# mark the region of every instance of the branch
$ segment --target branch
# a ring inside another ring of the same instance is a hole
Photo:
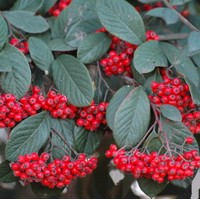
[[[183,34],[179,33],[175,34],[177,33],[173,34],[165,35],[159,35],[159,40],[165,40],[163,41],[167,40],[171,40],[186,39],[187,38],[189,34],[185,33],[181,33]]]
[[[163,4],[167,7],[173,10],[174,12],[175,13],[176,13],[181,21],[193,31],[195,31],[200,32],[200,30],[197,28],[190,22],[178,12],[172,7],[174,6],[171,6],[169,2],[167,1],[169,0],[162,0]]]

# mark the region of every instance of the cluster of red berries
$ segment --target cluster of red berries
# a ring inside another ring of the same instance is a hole
[[[10,39],[9,43],[17,48],[23,53],[25,54],[25,55],[29,53],[29,51],[28,42],[24,40],[22,41],[14,37]]]
[[[73,105],[68,103],[67,101],[67,97],[61,94],[54,92],[56,91],[50,90],[52,91],[49,91],[42,107],[45,110],[49,111],[54,118],[59,118],[63,119],[70,118],[70,119],[75,118],[76,114],[76,113],[78,110],[78,108],[77,107]]]
[[[87,107],[85,107],[79,110],[77,114],[77,118],[76,123],[78,126],[85,127],[86,130],[96,131],[100,126],[101,124],[106,125],[107,123],[105,115],[106,115],[106,110],[108,106],[108,103],[106,102],[101,102],[100,104],[96,105],[93,100],[91,105]]]
[[[22,156],[19,156],[16,162],[11,163],[11,168],[13,171],[14,176],[19,177],[19,179],[25,183],[25,184],[33,182],[41,183],[41,184],[50,188],[62,188],[70,184],[73,179],[80,177],[84,177],[88,174],[92,173],[97,166],[97,157],[88,157],[84,154],[79,154],[78,159],[72,160],[70,156],[66,155],[61,159],[56,159],[48,163],[50,155],[48,153],[44,153],[39,156],[38,153],[33,153]]]
[[[158,154],[157,152],[153,152],[149,154],[134,149],[128,152],[123,149],[118,150],[116,145],[111,145],[109,150],[106,151],[106,157],[113,158],[113,162],[116,167],[117,168],[124,172],[131,173],[135,178],[139,178],[143,177],[149,179],[151,179],[159,183],[161,183],[167,180],[171,181],[176,180],[182,180],[188,177],[193,177],[195,169],[200,168],[200,157],[197,151],[193,150],[183,153],[182,155],[172,156],[165,154]]]
[[[188,113],[186,113],[182,115],[182,121],[190,130],[193,134],[200,134],[200,111],[195,111],[197,110],[193,111],[192,111]]]
[[[67,97],[63,95],[52,90],[49,91],[46,98],[42,95],[39,87],[33,85],[32,89],[32,93],[27,94],[18,101],[17,101],[15,96],[11,94],[4,94],[0,96],[0,128],[10,127],[10,128],[14,127],[17,123],[30,116],[37,114],[40,110],[48,110],[53,118],[58,118],[65,119],[67,118],[72,119],[77,118],[76,122],[78,126],[84,126],[87,130],[96,131],[101,124],[106,125],[107,123],[105,115],[106,115],[106,110],[108,106],[108,102],[102,102],[97,105],[92,101],[91,105],[87,107],[79,108],[73,105],[68,103]]]
[[[110,34],[110,36],[112,40],[109,52],[107,57],[100,60],[100,64],[103,68],[103,70],[105,73],[105,75],[109,76],[109,77],[113,75],[119,75],[123,74],[127,76],[132,77],[131,64],[135,50],[137,49],[137,45],[134,45],[124,41],[115,36]],[[152,40],[159,40],[159,37],[154,31],[150,30],[146,32],[146,39],[147,41]],[[106,32],[108,31],[104,28],[101,28],[96,31],[97,32]]]
[[[143,4],[139,6],[135,6],[135,8],[138,12],[142,12],[149,11],[155,8],[163,7],[163,6],[162,2],[157,2],[153,4]]]
[[[158,34],[157,34],[153,31],[152,30],[148,30],[147,32],[146,30],[146,41],[155,40],[159,40],[159,38]]]
[[[72,1],[73,0],[58,0],[58,1],[54,6],[49,9],[48,13],[51,15],[55,16],[59,16],[62,10],[69,6]]]
[[[167,75],[165,70],[162,70],[161,73],[163,80],[164,81],[160,83],[156,82],[152,82],[151,84],[151,88],[153,93],[152,95],[149,95],[150,100],[155,104],[159,106],[165,104],[169,104],[174,106],[178,108],[182,114],[185,110],[186,109],[193,109],[196,107],[195,106],[192,100],[189,90],[189,86],[185,83],[179,78],[171,78]]]

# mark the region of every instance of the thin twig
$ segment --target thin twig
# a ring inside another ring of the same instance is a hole
[[[197,28],[190,22],[177,11],[172,7],[174,6],[171,6],[169,2],[167,1],[169,0],[162,0],[163,4],[167,7],[173,10],[174,12],[175,13],[176,13],[181,21],[193,31],[197,31],[200,32],[200,30]]]
[[[99,62],[97,62],[97,67],[99,74],[100,79],[104,82],[105,86],[110,90],[113,95],[115,92],[116,91],[112,90],[104,78],[103,78],[100,67]]]
[[[163,35],[159,35],[159,40],[165,41],[166,40],[173,40],[186,39],[187,38],[189,34],[185,33],[180,34],[178,33],[174,33],[176,34]]]

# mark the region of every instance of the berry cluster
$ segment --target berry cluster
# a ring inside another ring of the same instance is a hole
[[[49,91],[45,100],[45,102],[42,107],[45,110],[49,111],[54,118],[59,118],[63,119],[70,118],[70,119],[75,118],[76,114],[76,113],[78,110],[78,108],[71,104],[69,104],[68,105],[66,96],[63,95],[55,92],[56,91],[50,90],[52,91]]]
[[[105,116],[106,114],[106,110],[108,106],[108,103],[106,102],[101,102],[100,104],[96,105],[95,104],[93,101],[92,104],[90,106],[80,109],[78,113],[77,114],[77,118],[76,123],[78,126],[85,127],[86,130],[96,131],[100,126],[101,124],[106,125],[107,123]]]
[[[25,55],[29,53],[29,51],[28,42],[26,41],[22,41],[14,37],[10,39],[9,43],[17,48],[23,53],[25,54]]]
[[[161,183],[167,180],[171,181],[176,180],[182,180],[188,177],[193,177],[195,169],[200,168],[200,157],[197,151],[193,150],[186,152],[181,155],[174,156],[170,156],[165,154],[158,154],[157,152],[153,152],[149,154],[135,150],[134,149],[128,152],[123,149],[118,151],[116,145],[111,145],[109,150],[106,151],[106,156],[109,158],[113,158],[113,162],[116,167],[124,172],[131,173],[135,178],[139,178],[143,177],[149,179],[151,179],[159,183]]]
[[[182,114],[185,110],[186,109],[191,109],[195,108],[195,104],[194,106],[191,96],[189,92],[189,86],[185,83],[179,78],[171,78],[167,75],[165,71],[163,70],[161,73],[163,78],[163,82],[159,83],[157,82],[153,82],[151,83],[151,87],[153,94],[151,95],[149,95],[150,100],[155,104],[159,106],[163,104],[169,104],[174,106],[178,108]]]
[[[88,130],[95,131],[99,128],[101,124],[106,125],[107,123],[105,115],[106,115],[106,110],[108,106],[108,102],[102,102],[97,105],[92,101],[91,105],[87,107],[79,108],[73,105],[68,103],[67,97],[63,95],[52,90],[49,91],[46,98],[43,96],[39,87],[35,86],[32,89],[32,93],[29,93],[23,97],[18,101],[17,101],[15,96],[11,94],[4,94],[0,96],[0,128],[10,127],[14,127],[17,123],[28,117],[36,114],[42,110],[46,110],[50,113],[53,118],[67,119],[72,119],[76,118],[76,125],[85,127]]]
[[[72,0],[58,0],[58,1],[54,6],[49,9],[48,13],[51,15],[55,16],[59,16],[62,10],[69,6]]]
[[[197,110],[193,111],[192,111],[188,113],[186,113],[182,115],[182,121],[190,130],[193,134],[200,134],[200,111],[195,111]]]
[[[155,40],[159,40],[159,36],[153,31],[152,30],[148,30],[147,32],[146,30],[146,41]]]
[[[56,159],[51,162],[48,162],[50,156],[48,153],[44,153],[39,156],[36,152],[22,156],[19,156],[17,162],[11,163],[11,169],[13,170],[14,176],[19,177],[19,179],[25,183],[38,182],[47,187],[52,188],[61,188],[65,186],[69,185],[72,180],[79,177],[84,177],[88,174],[92,173],[97,166],[97,157],[92,157],[88,158],[85,154],[79,154],[78,159],[72,160],[70,156],[66,155],[61,159]]]
[[[112,40],[109,52],[108,53],[107,57],[100,60],[100,65],[102,66],[106,76],[119,75],[123,74],[127,76],[132,77],[131,62],[133,58],[134,53],[137,48],[137,45],[134,45],[124,41],[113,35],[109,34]],[[159,40],[159,37],[154,31],[150,30],[146,32],[146,39],[147,41],[152,40]],[[96,33],[103,32],[107,32],[106,28],[101,28],[96,31]]]

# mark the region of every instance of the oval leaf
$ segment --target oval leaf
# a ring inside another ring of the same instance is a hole
[[[44,71],[49,71],[49,69],[54,60],[53,54],[52,53],[50,49],[47,44],[42,41],[41,39],[34,37],[30,37],[28,41],[30,54],[33,60],[37,67]]]
[[[193,32],[190,33],[188,39],[188,45],[189,55],[192,56],[196,54],[200,53],[200,33],[198,32],[193,31]]]
[[[12,70],[12,65],[8,56],[4,55],[0,55],[0,62],[1,60],[0,65],[0,72],[11,72]]]
[[[9,60],[10,66],[12,67],[11,71],[9,72],[1,73],[0,78],[0,82],[1,86],[5,92],[14,94],[17,98],[20,98],[24,96],[29,89],[31,82],[31,71],[28,63],[26,58],[23,53],[22,53],[16,48],[10,45],[6,45],[3,51],[6,55],[10,55],[7,57]],[[9,65],[7,62],[6,60],[6,65]]]
[[[92,82],[90,76],[86,67],[78,60],[72,56],[68,55],[61,55],[54,61],[52,69],[54,81],[57,87],[62,93],[68,97],[69,101],[75,105],[80,107],[89,105],[93,99],[94,93],[92,86]]]
[[[144,43],[136,49],[135,53],[134,54],[134,58],[133,62],[136,69],[140,74],[144,73],[148,73],[154,70],[156,66],[157,67],[166,67],[168,64],[167,60],[164,55],[161,48],[159,46],[159,42],[155,41],[150,41]]]
[[[12,131],[5,150],[6,159],[10,161],[16,161],[19,155],[24,155],[33,152],[38,152],[47,140],[49,136],[50,132],[50,127],[49,116],[46,112],[42,112],[34,116],[32,116],[23,121],[15,127]]]
[[[88,64],[93,62],[97,60],[103,56],[108,50],[110,46],[111,42],[111,39],[104,33],[95,33],[88,36],[82,41],[81,42],[78,48],[78,52],[77,56],[83,63]]]
[[[113,131],[114,128],[114,123],[115,115],[119,107],[123,101],[129,93],[132,89],[133,91],[133,87],[127,86],[123,86],[125,87],[120,88],[115,94],[112,98],[110,102],[109,101],[109,105],[106,112],[106,117],[108,125]]]
[[[102,131],[97,131],[93,132],[91,131],[87,131],[85,128],[76,126],[74,128],[74,135],[75,149],[79,152],[83,152],[89,155],[93,154],[95,151],[99,146],[101,142],[103,134],[102,135]]]
[[[0,164],[0,182],[5,183],[10,183],[15,181],[19,179],[13,175],[13,173],[12,169],[11,169],[9,164],[11,163],[8,161],[4,161],[4,162]]]
[[[114,121],[114,130],[113,135],[115,140],[117,144],[121,147],[125,145],[130,145],[135,146],[141,139],[144,135],[148,128],[150,119],[150,105],[148,97],[142,87],[137,87],[129,93],[119,107],[116,113]]]
[[[161,105],[160,108],[160,110],[163,116],[173,121],[177,121],[181,122],[182,120],[182,116],[180,112],[175,106],[169,105]]]
[[[137,44],[137,45],[142,43],[142,41],[145,41],[145,30],[143,21],[140,15],[133,6],[132,6],[124,0],[119,1],[115,0],[97,0],[97,7],[96,5],[97,14],[102,24],[109,32],[123,40],[124,40],[133,44]]]
[[[19,29],[24,31],[28,33],[39,33],[44,32],[49,29],[49,25],[48,24],[43,17],[39,16],[34,16],[34,14],[33,12],[25,11],[7,11],[3,13],[8,21],[14,26]]]
[[[8,39],[8,27],[6,22],[2,16],[0,14],[0,31],[1,29],[0,34],[0,48],[2,48],[7,41]]]

